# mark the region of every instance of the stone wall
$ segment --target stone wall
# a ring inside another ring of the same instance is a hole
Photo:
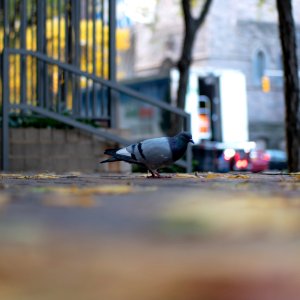
[[[74,129],[58,129],[48,128],[44,129],[28,128],[10,128],[10,171],[23,171],[64,172],[78,171],[91,173],[94,172],[128,172],[132,170],[129,164],[116,162],[109,164],[99,164],[99,161],[105,159],[104,150],[107,148],[117,147],[118,145],[113,143],[109,143],[93,135]]]

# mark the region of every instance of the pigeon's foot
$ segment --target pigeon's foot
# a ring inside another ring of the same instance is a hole
[[[153,171],[149,170],[151,174],[152,175],[147,176],[147,178],[158,178],[162,179],[166,178],[164,179],[168,178],[172,178],[173,177],[169,175],[167,176],[162,176],[159,172],[155,171]]]
[[[147,178],[159,178],[160,174],[159,173],[155,171],[150,170],[148,171],[152,174],[150,175],[148,175]]]

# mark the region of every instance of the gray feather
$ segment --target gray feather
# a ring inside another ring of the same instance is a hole
[[[136,144],[132,144],[126,147],[119,149],[115,149],[107,151],[104,153],[112,156],[117,160],[123,160],[127,162],[145,165],[150,171],[156,170],[162,167],[167,166],[173,163],[181,157],[182,157],[186,150],[188,142],[193,142],[190,133],[184,132],[172,137],[164,137],[149,139],[140,142]],[[113,161],[109,159],[103,162],[108,162]]]

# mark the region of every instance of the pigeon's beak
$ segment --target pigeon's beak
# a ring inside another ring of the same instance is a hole
[[[193,144],[194,144],[194,143],[193,139],[190,139],[189,142]]]

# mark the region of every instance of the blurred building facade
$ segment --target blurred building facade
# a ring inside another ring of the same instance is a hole
[[[256,0],[239,1],[229,0],[225,1],[219,0],[214,0],[204,25],[198,33],[195,43],[193,57],[193,67],[212,69],[234,69],[242,71],[246,75],[247,84],[248,114],[250,139],[267,148],[284,148],[285,133],[284,126],[285,110],[284,106],[281,49],[278,30],[276,5],[274,0],[268,0],[262,5]],[[136,23],[134,27],[134,75],[139,76],[146,76],[165,73],[174,66],[180,55],[183,33],[183,17],[178,2],[172,0],[156,1],[153,22]],[[269,75],[271,87],[268,93],[262,91],[261,79],[262,75]],[[295,22],[298,27],[300,12],[300,0],[294,0],[293,5]],[[297,34],[298,45],[300,45],[300,30]],[[298,46],[298,58],[300,53]]]

